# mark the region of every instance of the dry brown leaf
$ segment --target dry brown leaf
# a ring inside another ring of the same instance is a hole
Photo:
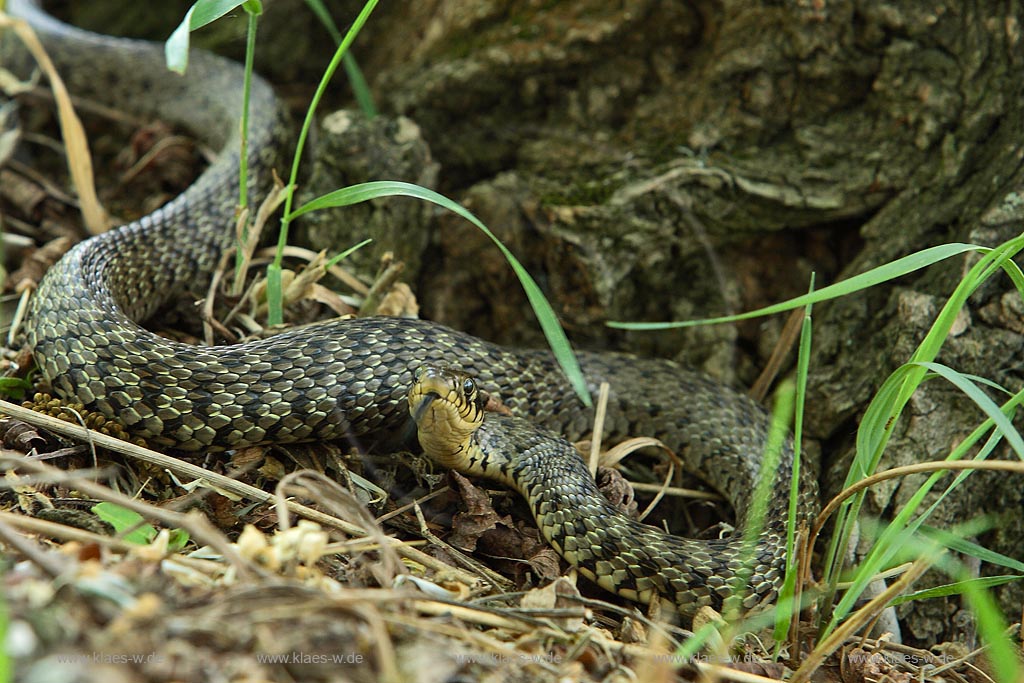
[[[24,453],[44,448],[47,444],[46,438],[34,427],[22,421],[11,418],[1,418],[0,423],[0,438],[4,447]]]
[[[419,316],[419,308],[417,300],[409,285],[403,282],[398,282],[393,285],[379,305],[377,311],[378,315],[394,317],[408,317],[415,318]]]
[[[618,470],[606,467],[600,467],[597,473],[596,482],[599,490],[614,507],[627,516],[633,519],[637,518],[638,505],[636,501],[633,488]]]
[[[567,579],[561,577],[544,586],[528,591],[522,598],[520,604],[522,608],[546,610],[579,608],[581,596],[576,586]],[[575,632],[583,627],[582,615],[576,616],[552,619],[557,624],[564,630],[568,632]]]
[[[327,306],[339,316],[349,316],[355,314],[355,309],[346,303],[338,293],[329,288],[318,283],[313,285],[310,294],[311,299]]]
[[[491,505],[490,498],[485,491],[475,486],[467,479],[456,472],[452,472],[452,485],[463,500],[466,510],[453,516],[452,533],[446,540],[455,547],[470,552],[476,549],[480,537],[486,532],[495,528],[499,522],[511,526],[511,520],[496,513]]]
[[[562,564],[561,557],[551,548],[546,546],[538,549],[533,555],[528,558],[528,562],[535,575],[542,581],[549,581],[561,576],[561,568]]]

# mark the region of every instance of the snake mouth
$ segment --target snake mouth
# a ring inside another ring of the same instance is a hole
[[[440,369],[430,365],[419,368],[416,373],[408,394],[410,414],[419,432],[440,430],[445,433],[450,431],[453,418],[458,412],[455,408],[457,397],[453,396],[449,373],[446,369]]]
[[[411,393],[409,399],[412,406],[412,417],[417,425],[422,424],[429,409],[433,401],[441,398],[439,393],[435,391],[430,391],[423,393]]]

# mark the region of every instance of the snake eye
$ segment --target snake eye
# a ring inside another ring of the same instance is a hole
[[[464,394],[468,397],[472,397],[476,390],[476,385],[474,380],[470,378],[466,378],[463,383],[462,388]]]

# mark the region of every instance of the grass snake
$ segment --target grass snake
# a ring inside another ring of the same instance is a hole
[[[592,426],[592,411],[581,403],[547,351],[505,348],[429,321],[380,318],[329,321],[242,345],[197,347],[161,338],[138,324],[190,285],[207,280],[224,249],[232,245],[238,178],[237,126],[242,69],[231,61],[193,50],[186,78],[166,72],[161,47],[148,42],[100,36],[67,26],[36,8],[30,0],[12,0],[8,11],[31,22],[73,94],[91,96],[136,114],[188,127],[221,152],[215,162],[181,195],[150,215],[78,244],[47,272],[32,300],[25,331],[36,362],[57,393],[118,421],[151,443],[183,451],[222,450],[252,444],[363,438],[402,431],[409,423],[408,395],[416,370],[424,364],[455,364],[523,421],[502,433],[506,450],[523,451],[521,486],[547,536],[564,557],[605,588],[642,602],[654,595],[687,614],[704,604],[719,608],[740,565],[739,538],[699,541],[672,536],[624,518],[602,498],[577,455],[575,461],[544,428],[575,440]],[[668,360],[644,359],[622,354],[581,352],[578,357],[592,392],[604,381],[612,386],[604,438],[641,434],[659,438],[731,501],[742,523],[759,471],[770,418],[759,404],[721,384]],[[773,599],[781,582],[792,449],[787,442],[772,488],[765,527],[755,543],[746,607]],[[257,77],[253,83],[248,156],[255,194],[265,187],[288,130],[271,86]],[[5,67],[25,77],[33,67],[11,34],[0,37],[0,57]],[[814,512],[813,484],[806,477],[798,513],[801,520]]]

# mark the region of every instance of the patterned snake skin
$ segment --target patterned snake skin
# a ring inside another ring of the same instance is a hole
[[[591,411],[581,404],[548,352],[504,348],[428,321],[377,318],[328,322],[245,344],[212,348],[172,342],[150,333],[137,324],[188,286],[206,281],[222,250],[231,244],[237,188],[237,123],[242,71],[235,63],[193,51],[185,79],[165,71],[160,45],[90,34],[67,26],[36,9],[30,0],[11,0],[9,13],[30,20],[73,94],[89,95],[137,114],[187,126],[222,151],[215,163],[183,194],[149,216],[79,244],[48,272],[33,299],[26,332],[37,363],[57,393],[118,421],[150,443],[184,451],[210,451],[255,444],[366,437],[399,432],[409,424],[407,394],[420,364],[448,362],[460,366],[517,415],[574,440],[591,427]],[[645,599],[652,590],[686,614],[705,604],[719,607],[738,568],[736,540],[698,542],[666,535],[622,518],[603,500],[586,471],[554,448],[542,458],[527,456],[529,484],[522,488],[535,509],[553,510],[538,518],[559,550],[601,585],[631,599]],[[662,440],[734,504],[742,522],[758,473],[769,420],[760,404],[668,360],[646,360],[612,353],[580,353],[579,358],[592,392],[605,381],[612,387],[605,437],[648,434]],[[785,561],[782,549],[793,450],[787,445],[775,479],[765,529],[759,538],[746,606],[762,603],[775,595]],[[253,84],[249,151],[255,191],[264,189],[286,129],[272,88],[258,78]],[[25,76],[33,66],[12,35],[0,36],[0,64]],[[547,435],[520,427],[511,448],[531,448]],[[800,519],[813,512],[811,483],[805,485]]]

